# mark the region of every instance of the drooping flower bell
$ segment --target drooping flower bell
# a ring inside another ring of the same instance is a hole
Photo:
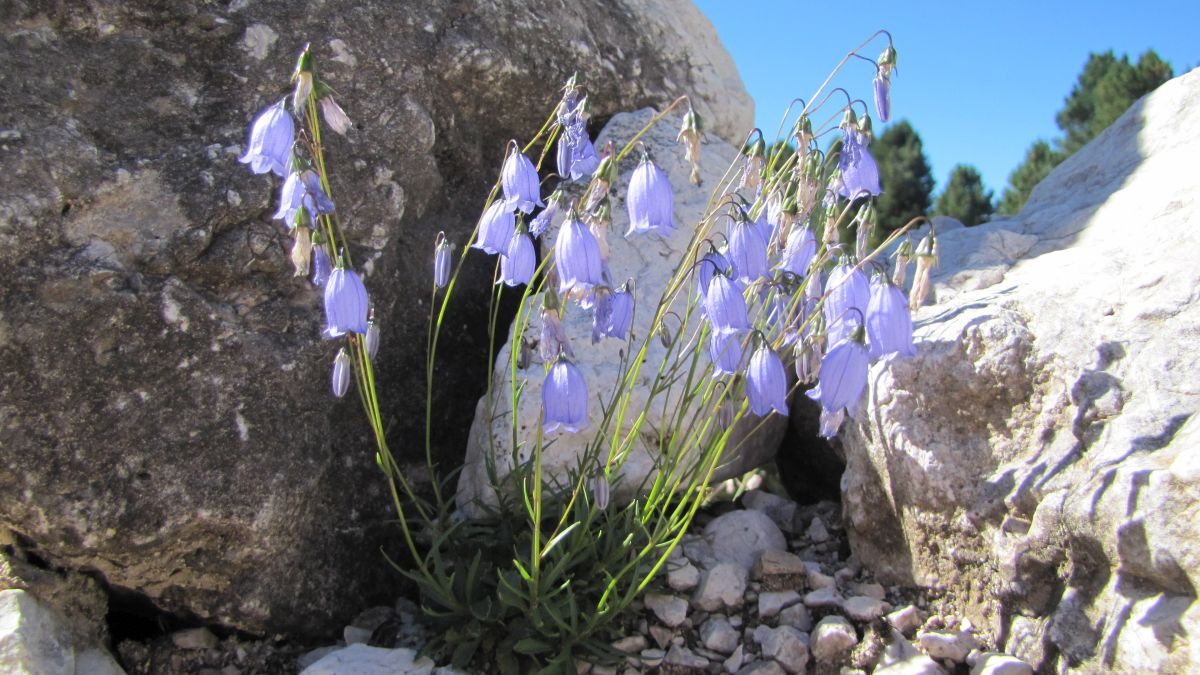
[[[713,249],[702,257],[697,264],[697,279],[701,301],[701,309],[703,309],[703,302],[714,274],[730,274],[732,268],[727,258],[717,250]]]
[[[814,234],[809,226],[797,228],[790,231],[777,269],[788,272],[802,278],[808,274],[808,269],[815,255],[817,246]]]
[[[660,236],[668,237],[674,229],[673,214],[673,193],[669,180],[664,172],[645,155],[640,164],[634,171],[630,180],[626,200],[629,217],[629,227],[625,237],[635,233],[657,232]]]
[[[333,267],[332,262],[325,244],[323,235],[319,231],[314,233],[312,241],[313,245],[312,260],[312,269],[313,271],[312,282],[316,287],[323,287],[330,277]]]
[[[351,332],[362,334],[366,334],[369,306],[367,292],[359,276],[352,269],[346,269],[339,260],[339,264],[333,271],[325,286],[324,303],[327,324],[325,335],[332,338]]]
[[[713,376],[734,375],[739,371],[743,355],[743,351],[740,338],[735,334],[719,334],[714,332],[709,337],[709,352],[713,365]]]
[[[744,151],[745,159],[740,184],[741,188],[754,192],[762,182],[762,176],[765,159],[765,143],[760,132],[757,139],[748,144]]]
[[[764,342],[751,356],[746,375],[746,389],[750,411],[759,416],[765,416],[773,410],[781,415],[788,416],[787,397],[787,379],[783,364],[772,348]]]
[[[676,140],[685,144],[685,157],[691,166],[690,181],[694,186],[700,186],[702,181],[699,171],[700,144],[703,136],[702,122],[700,116],[691,108],[690,101],[688,111],[684,114],[681,127]]]
[[[852,200],[869,196],[877,196],[882,193],[877,163],[866,146],[867,140],[864,134],[858,129],[857,119],[852,109],[847,111],[842,126],[844,132],[843,143],[839,158],[839,168],[841,183],[838,192],[844,197]]]
[[[276,220],[283,220],[286,227],[290,229],[296,227],[297,223],[296,213],[302,208],[307,208],[311,217],[315,220],[315,206],[307,195],[306,190],[299,171],[292,171],[287,177],[281,186],[279,207],[272,217]]]
[[[605,331],[607,336],[613,337],[624,341],[629,334],[631,327],[635,305],[634,298],[630,288],[633,281],[629,281],[613,293],[610,299],[611,309],[611,315]]]
[[[319,99],[319,103],[324,120],[334,132],[344,136],[352,126],[352,122],[350,119],[334,98],[330,92]]]
[[[530,214],[535,207],[544,207],[545,205],[540,198],[540,181],[536,169],[533,164],[518,148],[514,140],[511,144],[512,148],[503,166],[501,177],[502,190],[509,209],[516,209],[526,214]]]
[[[593,344],[598,343],[605,337],[612,318],[611,291],[607,286],[595,286],[592,292],[592,305],[593,319],[591,340]]]
[[[872,201],[862,206],[855,220],[856,236],[856,244],[855,255],[860,259],[866,258],[869,253],[870,242],[877,218],[877,213]]]
[[[238,161],[249,165],[254,174],[272,172],[281,177],[287,176],[291,160],[292,150],[295,139],[295,125],[291,115],[285,108],[282,100],[260,112],[252,125],[249,140],[245,154]]]
[[[449,283],[452,247],[445,235],[444,231],[440,231],[435,238],[435,249],[433,269],[434,279],[435,288],[445,288]]]
[[[866,331],[870,349],[870,355],[872,359],[891,358],[898,356],[913,356],[916,352],[913,342],[913,326],[907,300],[901,290],[890,282],[885,275],[872,280],[870,300],[866,312]]]
[[[844,259],[829,275],[826,285],[828,296],[825,301],[824,310],[830,345],[836,343],[851,332],[854,326],[861,325],[870,299],[869,280],[865,272]]]
[[[913,258],[914,252],[910,236],[905,234],[905,239],[901,242],[894,253],[895,263],[892,280],[896,286],[903,288],[906,282],[907,276],[907,270],[909,263]]]
[[[548,434],[560,429],[575,434],[588,426],[587,405],[588,392],[586,382],[582,374],[575,365],[561,355],[550,368],[543,384],[543,431]]]
[[[332,373],[332,391],[336,397],[342,398],[348,390],[352,368],[351,359],[344,346],[339,351],[334,361]]]
[[[832,345],[826,353],[821,363],[819,384],[806,395],[819,402],[826,412],[833,414],[844,410],[850,417],[854,416],[867,380],[869,361],[869,357],[866,346],[862,342],[863,332],[860,328],[844,339]]]
[[[498,199],[486,210],[481,219],[476,240],[470,247],[482,250],[489,254],[505,253],[515,232],[515,215],[510,205],[504,200]]]
[[[585,199],[585,210],[594,210],[609,194],[612,186],[617,181],[616,146],[614,141],[609,140],[602,151],[601,158],[593,175],[594,179],[594,184],[592,189]]]
[[[499,278],[496,283],[503,283],[509,286],[527,285],[531,282],[537,265],[536,255],[532,239],[522,226],[521,230],[515,233],[505,254],[501,257]]]
[[[300,180],[303,184],[306,194],[305,205],[320,214],[333,214],[335,206],[322,187],[318,174],[312,170],[306,170],[300,173]]]
[[[881,122],[888,123],[890,116],[890,78],[896,64],[896,51],[890,43],[877,60],[877,71],[873,82],[875,106]]]
[[[767,244],[760,227],[744,218],[736,218],[729,232],[728,258],[733,268],[735,278],[745,284],[749,284],[760,278],[768,277],[769,271],[767,252]]]
[[[714,333],[724,335],[733,334],[750,329],[746,305],[742,290],[736,282],[722,273],[714,275],[709,283],[705,298],[705,311]]]
[[[565,293],[572,290],[587,290],[595,285],[603,283],[603,267],[599,245],[594,235],[579,219],[576,213],[571,213],[560,230],[555,245],[555,260],[559,282],[559,293]]]

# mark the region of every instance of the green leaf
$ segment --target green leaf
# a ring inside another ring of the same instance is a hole
[[[513,650],[519,653],[527,655],[534,655],[544,653],[550,651],[551,646],[543,641],[533,638],[526,638],[519,641],[513,646]]]
[[[543,559],[553,550],[556,545],[570,534],[580,523],[577,521],[567,527],[547,543],[540,556]]]

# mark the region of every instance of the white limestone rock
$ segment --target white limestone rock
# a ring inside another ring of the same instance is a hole
[[[677,596],[653,593],[645,595],[645,604],[664,625],[673,628],[682,624],[687,617],[688,601]]]
[[[411,649],[388,649],[368,646],[363,644],[354,644],[328,654],[302,671],[300,675],[430,675],[434,668],[434,663],[426,657],[417,658],[417,653]]]
[[[74,673],[76,669],[75,654],[70,633],[63,619],[55,611],[44,606],[31,594],[23,590],[11,589],[0,592],[0,672],[11,673]]]
[[[748,578],[747,570],[736,563],[724,562],[718,564],[704,573],[692,601],[692,605],[709,612],[740,608],[743,604]]]
[[[759,511],[751,510],[735,510],[714,518],[704,527],[704,536],[711,546],[715,557],[719,560],[736,562],[749,572],[760,555],[766,551],[786,551],[786,541],[781,531],[767,515]]]
[[[858,642],[858,636],[853,626],[843,617],[836,615],[831,615],[822,619],[813,630],[811,641],[811,652],[818,662],[825,663],[834,663],[838,661],[852,649]]]

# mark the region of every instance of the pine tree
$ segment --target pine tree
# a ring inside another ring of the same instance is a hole
[[[1008,186],[1004,192],[997,210],[1000,214],[1016,215],[1027,201],[1032,189],[1067,157],[1064,153],[1054,150],[1046,140],[1038,140],[1029,148],[1024,159],[1008,177]]]
[[[959,164],[954,167],[945,189],[937,198],[936,213],[954,218],[968,226],[974,226],[986,221],[994,211],[992,191],[985,191],[981,176],[973,166]]]
[[[876,205],[878,216],[879,234],[884,235],[889,231],[900,227],[916,216],[923,215],[929,210],[934,182],[920,137],[907,120],[901,120],[889,126],[869,147],[878,165],[883,193],[877,198]]]

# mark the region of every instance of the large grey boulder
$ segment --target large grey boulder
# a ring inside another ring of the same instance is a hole
[[[399,579],[377,551],[398,545],[390,506],[355,395],[336,402],[329,394],[329,371],[336,345],[320,339],[320,299],[310,285],[291,276],[283,230],[271,219],[279,181],[251,174],[237,160],[257,111],[282,96],[298,50],[311,40],[320,67],[356,125],[347,139],[326,134],[334,194],[357,261],[361,261],[385,337],[377,366],[388,439],[403,463],[423,456],[425,326],[434,235],[440,229],[462,245],[497,174],[507,140],[535,132],[573,71],[586,81],[597,118],[690,94],[715,134],[731,138],[751,122],[752,106],[711,26],[691,3],[669,0],[588,4],[533,1],[401,3],[341,0],[310,4],[240,0],[228,3],[6,3],[0,11],[0,113],[0,474],[0,525],[12,528],[52,566],[89,570],[109,586],[150,601],[160,609],[259,633],[324,634],[375,599],[390,601]],[[437,453],[447,471],[458,463],[468,417],[485,381],[484,271],[468,271],[446,330],[434,416]]]
[[[1193,672],[1200,668],[1194,637],[1200,630],[1200,606],[1194,601],[1200,578],[1200,463],[1199,382],[1200,289],[1200,174],[1194,168],[1200,149],[1200,70],[1161,86],[1044,179],[1018,217],[946,232],[940,238],[942,264],[936,279],[939,302],[916,313],[918,356],[872,367],[865,415],[845,428],[842,440],[847,462],[842,495],[852,549],[882,583],[919,585],[945,594],[943,610],[957,612],[1040,671]]]
[[[584,377],[589,391],[589,426],[577,434],[558,430],[547,436],[542,462],[546,483],[563,483],[602,427],[603,411],[597,401],[609,401],[615,386],[625,378],[625,351],[637,351],[648,334],[659,300],[677,266],[683,263],[695,228],[707,209],[712,191],[738,154],[734,145],[714,138],[702,147],[700,170],[702,186],[691,185],[684,146],[675,141],[683,114],[678,110],[650,129],[641,139],[672,183],[675,231],[667,238],[654,234],[634,234],[626,238],[629,220],[624,199],[630,176],[639,159],[635,150],[622,162],[613,202],[613,220],[607,240],[610,251],[609,264],[616,285],[632,278],[635,301],[632,347],[623,340],[607,339],[591,345],[592,313],[572,303],[567,309],[562,323],[576,356],[574,362]],[[511,472],[513,460],[511,348],[515,323],[506,332],[493,369],[493,397],[480,397],[468,439],[466,462],[458,487],[458,504],[472,517],[480,514],[479,504],[495,505],[498,499],[489,479],[489,463],[501,480]],[[650,401],[651,384],[668,350],[652,335],[639,381],[629,397],[628,410],[646,413],[646,419],[631,449],[611,496],[626,503],[658,470],[663,453],[654,430],[670,427],[683,387],[676,387]],[[772,458],[786,430],[786,418],[772,414],[760,428],[761,419],[748,414],[735,426],[714,481],[740,474]],[[521,448],[521,461],[527,460],[537,437],[545,365],[536,351],[526,367],[517,369],[517,385],[525,389],[518,405],[516,442]],[[612,138],[620,146],[636,135],[656,114],[652,109],[615,115],[598,136],[598,147]],[[541,332],[541,293],[528,299],[524,313],[529,318],[520,339],[536,344]],[[608,429],[606,439],[627,437],[637,415],[627,415],[620,429]],[[678,316],[686,314],[686,295],[671,305]],[[700,322],[697,311],[683,334],[690,335]],[[552,250],[553,237],[545,236],[542,248]]]

